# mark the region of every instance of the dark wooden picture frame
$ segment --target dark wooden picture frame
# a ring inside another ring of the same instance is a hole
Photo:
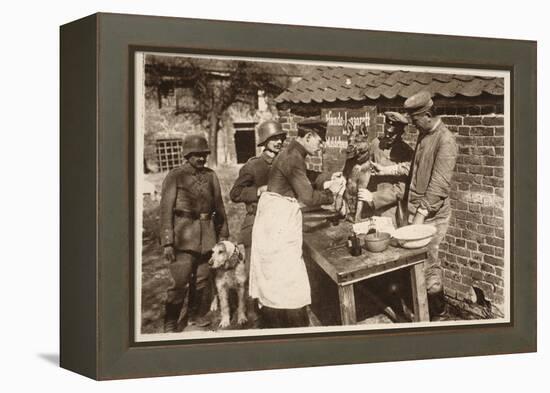
[[[111,14],[96,14],[61,27],[61,366],[95,379],[109,379],[246,370],[528,352],[536,351],[536,226],[536,42],[383,32]],[[252,337],[201,341],[136,343],[133,339],[133,193],[133,130],[131,122],[133,87],[132,82],[133,51],[149,49],[157,51],[311,60],[321,60],[408,65],[458,67],[511,71],[511,322],[506,324],[403,329],[308,334],[303,336]]]

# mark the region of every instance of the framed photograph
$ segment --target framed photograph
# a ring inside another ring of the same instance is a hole
[[[107,379],[536,351],[536,181],[536,42],[107,14],[97,14],[61,27],[61,366],[96,379]]]

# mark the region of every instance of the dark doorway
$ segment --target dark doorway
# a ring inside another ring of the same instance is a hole
[[[237,158],[237,163],[246,163],[248,159],[256,155],[255,123],[234,123],[235,133],[234,139],[235,139],[236,154]]]

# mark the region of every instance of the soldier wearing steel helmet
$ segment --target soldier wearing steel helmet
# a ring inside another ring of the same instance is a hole
[[[230,192],[230,197],[233,202],[238,203],[244,203],[246,206],[246,214],[243,221],[239,238],[239,242],[245,246],[246,264],[246,270],[248,274],[250,263],[250,251],[252,234],[252,230],[258,202],[260,195],[267,189],[268,175],[274,158],[280,151],[286,137],[286,133],[277,121],[269,120],[260,124],[258,128],[258,146],[263,147],[263,151],[260,155],[250,158],[246,164],[240,170],[239,175],[234,184]]]
[[[207,157],[210,153],[206,139],[198,135],[190,135],[183,140],[182,153],[186,160],[183,165],[170,171],[163,182],[160,207],[160,235],[165,257],[170,263],[170,269],[175,285],[168,293],[165,318],[165,332],[182,331],[189,319],[195,318],[203,326],[209,322],[204,316],[208,312],[212,297],[208,260],[210,251],[219,240],[227,239],[229,235],[227,220],[218,177],[213,170],[205,167]]]

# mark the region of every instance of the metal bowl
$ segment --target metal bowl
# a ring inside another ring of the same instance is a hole
[[[431,225],[425,224],[415,224],[402,227],[396,230],[393,234],[393,236],[401,247],[410,249],[423,247],[429,244],[431,240],[436,232],[436,227]]]
[[[370,234],[364,236],[364,244],[366,249],[371,252],[381,252],[385,250],[388,246],[391,238],[391,234],[384,232],[378,232]]]

